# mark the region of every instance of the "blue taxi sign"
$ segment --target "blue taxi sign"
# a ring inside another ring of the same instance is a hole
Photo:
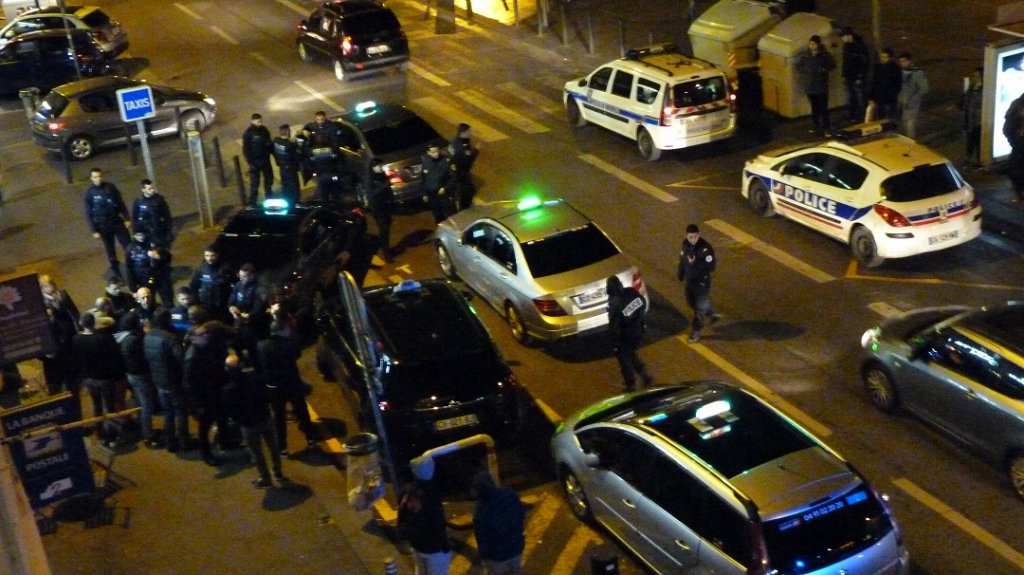
[[[116,91],[119,111],[122,119],[126,123],[155,117],[156,111],[151,87],[145,83],[143,85],[127,88],[120,89]]]

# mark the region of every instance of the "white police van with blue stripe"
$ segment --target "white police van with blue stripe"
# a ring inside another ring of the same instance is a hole
[[[745,164],[741,192],[755,212],[766,217],[777,213],[849,244],[854,258],[869,267],[877,267],[889,258],[899,258],[944,249],[965,243],[981,234],[981,207],[973,189],[950,162],[933,150],[906,137],[892,132],[889,122],[875,122],[851,127],[836,134],[838,139],[815,144],[794,146],[762,154]]]
[[[641,156],[650,161],[659,159],[663,150],[683,148],[732,137],[736,130],[736,117],[728,81],[723,71],[708,62],[684,55],[673,45],[658,45],[646,48],[629,50],[625,57],[605,64],[587,76],[567,82],[564,88],[563,101],[570,124],[579,127],[590,122],[637,141]]]

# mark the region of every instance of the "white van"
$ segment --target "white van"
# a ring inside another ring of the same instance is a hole
[[[725,73],[712,64],[680,53],[674,45],[659,45],[646,48],[629,50],[625,57],[605,64],[589,75],[566,83],[564,88],[563,101],[570,124],[579,127],[589,122],[599,125],[636,141],[641,156],[650,161],[659,159],[663,150],[683,148],[729,138],[737,131],[734,98]]]

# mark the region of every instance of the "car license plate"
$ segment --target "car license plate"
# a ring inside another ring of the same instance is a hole
[[[953,239],[957,238],[959,235],[959,230],[954,230],[952,231],[946,232],[938,235],[929,237],[928,241],[930,246],[932,245]]]
[[[599,288],[599,289],[581,294],[574,298],[577,304],[582,307],[590,304],[594,302],[600,301],[606,298],[606,288]]]
[[[367,54],[379,54],[391,51],[390,50],[390,46],[385,44],[379,45],[371,46],[367,48]]]
[[[475,425],[480,423],[476,414],[469,414],[436,421],[434,424],[436,430],[441,431],[471,425]]]

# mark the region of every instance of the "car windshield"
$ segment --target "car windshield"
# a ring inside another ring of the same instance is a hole
[[[41,102],[36,109],[37,114],[45,118],[55,118],[60,116],[68,104],[69,100],[62,95],[52,90]]]
[[[295,261],[298,245],[298,228],[301,222],[301,215],[291,214],[276,216],[267,216],[256,211],[239,213],[228,224],[217,240],[218,249],[225,261],[237,266],[246,263],[252,263],[261,271],[289,265]]]
[[[910,171],[887,178],[882,184],[882,194],[888,201],[897,202],[910,202],[934,197],[957,191],[965,185],[958,173],[947,163],[931,165],[919,166]]]
[[[862,484],[849,492],[796,514],[765,522],[763,528],[769,560],[772,568],[784,573],[798,574],[812,572],[856,554],[885,537],[892,529],[892,524],[883,507],[867,486]]]
[[[726,98],[726,89],[724,77],[716,76],[677,84],[672,87],[673,107],[682,108],[716,102]]]
[[[425,149],[426,143],[440,138],[439,134],[428,123],[418,116],[411,116],[399,122],[374,127],[363,133],[373,154],[378,156],[413,148],[420,150]]]
[[[85,23],[91,28],[97,29],[106,27],[110,25],[110,19],[108,15],[99,10],[94,10],[86,14],[82,21]]]
[[[602,261],[619,254],[619,250],[592,221],[585,225],[536,240],[524,243],[522,249],[528,267],[533,278],[541,278],[582,268]]]

